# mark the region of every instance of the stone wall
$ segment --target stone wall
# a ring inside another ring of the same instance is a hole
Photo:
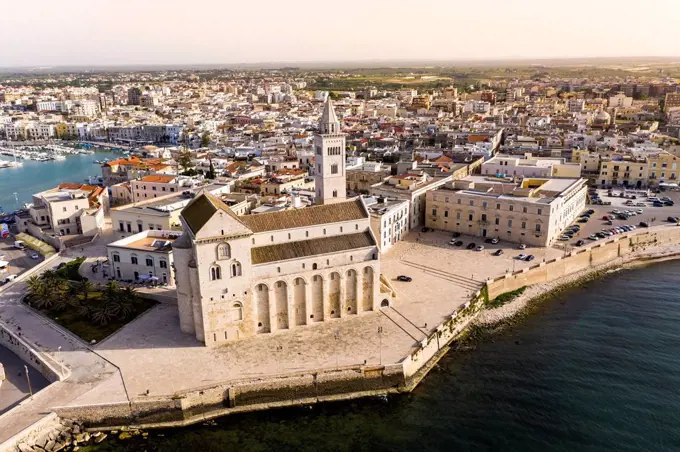
[[[574,250],[565,256],[539,263],[528,268],[501,276],[487,281],[489,299],[493,299],[502,294],[530,285],[552,281],[577,272],[593,267],[611,262],[620,257],[624,257],[632,252],[653,247],[680,243],[680,227],[670,226],[665,226],[648,230],[638,230],[637,233],[624,236],[615,236],[590,248]]]
[[[35,349],[28,343],[8,329],[4,324],[0,322],[0,343],[19,357],[26,363],[30,365],[40,372],[48,381],[52,382],[64,380],[68,374],[67,370],[62,368],[61,366],[49,357],[41,353]]]

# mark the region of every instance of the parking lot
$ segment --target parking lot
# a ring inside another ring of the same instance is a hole
[[[557,242],[553,247],[562,249],[565,245],[574,246],[579,239],[585,240],[587,245],[590,241],[587,237],[604,229],[609,229],[624,225],[635,225],[639,230],[641,222],[645,222],[650,226],[658,225],[667,222],[668,217],[680,217],[680,192],[664,192],[654,196],[662,197],[667,196],[676,203],[672,206],[656,207],[639,192],[635,193],[636,199],[631,199],[632,192],[627,192],[624,198],[619,197],[621,190],[612,190],[613,196],[608,196],[608,190],[598,189],[597,192],[601,200],[612,203],[608,206],[588,204],[585,210],[592,209],[594,212],[587,223],[574,222],[582,229],[573,236],[572,240],[565,242]],[[642,213],[637,213],[626,220],[619,219],[614,216],[611,226],[602,218],[606,216],[612,216],[614,210],[621,211],[635,211],[642,210]],[[630,200],[634,205],[625,205]],[[637,206],[638,202],[645,206]]]
[[[9,262],[9,268],[6,270],[0,270],[0,282],[8,275],[12,274],[16,275],[21,273],[43,261],[44,257],[38,253],[38,259],[32,259],[31,256],[36,252],[30,249],[21,250],[14,248],[14,238],[11,236],[5,239],[0,239],[0,260]]]

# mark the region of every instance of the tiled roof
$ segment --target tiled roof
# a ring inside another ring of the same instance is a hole
[[[238,221],[241,221],[225,203],[213,195],[208,192],[203,192],[191,201],[182,211],[181,215],[194,234],[197,234],[200,230],[212,217],[216,212],[221,210],[228,214]]]
[[[359,233],[319,238],[253,248],[251,250],[251,256],[252,264],[256,265],[270,262],[281,261],[331,253],[343,252],[348,250],[376,246],[372,236],[367,230]]]
[[[246,215],[238,218],[254,232],[261,232],[306,227],[316,225],[364,219],[369,217],[360,199],[357,199],[334,204],[314,206],[304,208],[268,213]]]
[[[169,183],[174,180],[177,176],[169,175],[149,175],[144,177],[139,180],[140,182],[161,183]]]

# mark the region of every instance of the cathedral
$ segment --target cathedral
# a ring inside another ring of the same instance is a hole
[[[330,100],[324,106],[318,133],[314,137],[316,206],[275,212],[238,216],[218,198],[207,192],[200,193],[182,211],[183,234],[173,245],[180,326],[183,332],[191,333],[208,346],[249,337],[304,327],[320,322],[331,322],[377,310],[380,305],[380,256],[376,239],[370,229],[370,215],[361,197],[346,199],[345,166],[345,139]]]

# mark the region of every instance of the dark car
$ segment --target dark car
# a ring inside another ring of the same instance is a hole
[[[589,218],[587,217],[583,217],[579,219],[578,222],[583,223],[587,223],[589,220]]]
[[[486,240],[485,238],[485,243],[491,244],[493,239],[491,238],[487,238]]]
[[[461,234],[458,232],[453,232],[452,235],[453,239],[454,238],[460,237]]]
[[[595,211],[591,209],[587,210],[586,213],[587,215],[591,215],[595,213]]]
[[[644,227],[645,228],[649,227],[648,223],[646,222],[640,222],[639,225],[640,227]]]
[[[475,249],[477,245],[474,243],[470,243],[466,248],[469,250]]]
[[[428,227],[424,227],[420,230],[423,232],[428,232],[430,229]]]
[[[499,249],[497,250],[492,254],[495,256],[499,256],[505,253],[504,252],[502,249]]]
[[[585,241],[583,240],[578,240],[575,245],[581,247],[579,246],[583,246],[585,243]]]
[[[459,241],[455,241],[453,245],[457,247],[459,247],[463,245],[463,241],[457,240]]]
[[[674,202],[672,201],[665,201],[662,203],[666,206],[673,206],[674,204]]]
[[[676,217],[669,216],[667,220],[672,223],[676,223],[678,222],[678,218]]]
[[[404,282],[411,282],[412,280],[412,278],[408,276],[402,275],[401,275],[397,277],[398,280]]]
[[[530,261],[534,260],[535,258],[535,256],[533,255],[529,255],[527,256],[526,256],[524,260],[529,262]]]
[[[663,207],[664,205],[665,204],[659,201],[654,201],[653,206],[656,207]]]

